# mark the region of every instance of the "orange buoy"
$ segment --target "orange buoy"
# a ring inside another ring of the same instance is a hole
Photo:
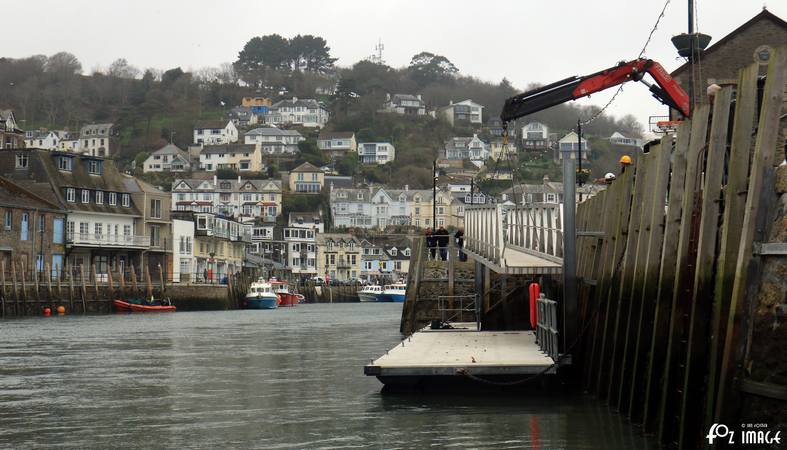
[[[537,329],[537,301],[540,296],[540,285],[537,283],[532,283],[529,285],[530,307],[530,321],[532,329],[535,330]]]
[[[58,306],[56,310],[58,315],[64,315],[66,311],[65,307],[61,305],[59,306]]]
[[[51,309],[48,307],[47,307],[43,309],[43,314],[46,318],[47,317],[51,316]]]

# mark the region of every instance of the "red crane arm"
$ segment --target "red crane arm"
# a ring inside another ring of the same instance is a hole
[[[686,117],[690,116],[689,100],[688,96],[680,86],[663,68],[660,64],[654,61],[645,59],[638,59],[583,77],[571,77],[546,86],[529,91],[510,98],[506,101],[500,118],[506,122],[547,108],[568,101],[577,99],[632,80],[641,81],[647,85],[654,96],[661,102],[680,111]],[[651,84],[642,79],[646,72],[655,80],[656,84]]]

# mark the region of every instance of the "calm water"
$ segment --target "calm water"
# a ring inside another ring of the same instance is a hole
[[[361,373],[363,365],[397,343],[400,304],[339,304],[331,305],[306,305],[273,311],[243,311],[134,315],[72,316],[0,321],[0,447],[25,448],[47,446],[82,447],[191,448],[246,447],[263,448],[424,448],[428,447],[483,448],[644,448],[648,445],[634,430],[594,401],[579,397],[550,397],[482,395],[382,395],[380,382]]]

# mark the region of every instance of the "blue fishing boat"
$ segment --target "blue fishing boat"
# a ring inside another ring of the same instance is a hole
[[[247,309],[276,309],[279,304],[279,296],[273,291],[271,283],[261,279],[251,284],[248,292],[245,297],[245,305]]]
[[[387,302],[404,302],[406,294],[406,284],[402,283],[397,283],[393,284],[384,286],[382,292],[378,298],[378,301]]]
[[[381,300],[379,298],[382,293],[382,287],[378,285],[368,285],[363,287],[363,289],[358,292],[360,302],[377,302]]]

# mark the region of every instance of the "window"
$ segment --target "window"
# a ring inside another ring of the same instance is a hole
[[[29,240],[29,213],[24,212],[22,215],[20,240],[25,241]]]
[[[127,237],[131,236],[131,226],[129,225],[124,225],[123,228],[123,233],[125,237]]]
[[[87,239],[89,232],[89,223],[87,222],[80,222],[80,239],[85,240],[83,239]]]
[[[10,230],[12,229],[13,217],[13,212],[10,210],[6,210],[4,216],[4,226],[5,230]]]
[[[66,225],[66,229],[67,237],[70,240],[74,239],[73,238],[75,223],[72,221],[68,221]]]
[[[85,189],[82,189],[81,192],[81,202],[84,203],[89,203],[90,199],[90,194],[89,190]]]
[[[157,199],[151,199],[151,203],[150,204],[151,210],[150,214],[152,218],[161,218],[161,200]]]
[[[58,162],[58,166],[59,170],[70,171],[72,170],[72,161],[71,157],[61,156]]]
[[[156,247],[160,246],[160,227],[157,225],[151,225],[150,230],[150,245]]]
[[[38,232],[44,232],[45,228],[46,216],[42,214],[41,213],[38,217]]]
[[[23,168],[27,168],[29,163],[29,157],[27,153],[18,153],[16,156],[16,168],[18,169]]]
[[[117,204],[117,194],[114,192],[110,192],[108,196],[109,198],[109,205],[114,206]]]
[[[103,234],[103,224],[101,223],[95,223],[94,226],[94,233],[96,236],[96,238],[101,239]]]
[[[130,198],[129,194],[122,194],[122,206],[127,207],[131,206],[130,205]]]
[[[96,191],[95,194],[95,203],[98,204],[103,204],[103,191]]]
[[[89,160],[88,163],[88,170],[90,174],[94,174],[99,175],[103,172],[103,161],[97,160]]]

